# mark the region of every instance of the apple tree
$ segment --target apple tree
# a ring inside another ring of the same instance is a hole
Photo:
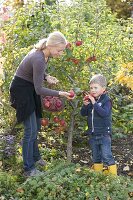
[[[53,29],[58,29],[65,34],[69,42],[66,49],[66,53],[62,59],[52,61],[50,66],[51,72],[59,78],[60,82],[60,87],[65,90],[73,89],[77,96],[73,101],[69,102],[68,112],[65,114],[68,119],[70,123],[70,127],[68,133],[68,149],[67,147],[68,160],[70,161],[72,157],[72,143],[73,133],[80,133],[79,128],[85,126],[85,123],[83,119],[81,121],[80,112],[80,108],[82,104],[82,92],[85,90],[89,91],[89,86],[88,82],[91,76],[96,73],[100,73],[104,74],[107,78],[108,82],[108,90],[113,99],[115,99],[115,105],[119,100],[120,96],[117,97],[115,94],[116,84],[114,80],[119,67],[123,61],[127,62],[131,60],[132,55],[131,50],[131,43],[132,39],[128,31],[126,31],[126,24],[130,23],[130,19],[127,23],[123,20],[117,20],[115,16],[111,12],[107,6],[105,0],[95,1],[72,1],[70,5],[66,6],[59,4],[58,9],[56,15],[54,12],[53,18],[51,17]],[[77,126],[75,131],[74,126]]]

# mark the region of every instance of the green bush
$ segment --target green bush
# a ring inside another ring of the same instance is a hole
[[[102,200],[109,200],[107,199],[116,200],[127,200],[131,199],[129,195],[133,190],[133,181],[127,178],[122,177],[106,176],[101,173],[95,173],[91,170],[85,167],[81,167],[80,165],[70,164],[63,162],[55,162],[43,175],[32,178],[27,179],[24,183],[20,185],[16,189],[16,183],[12,182],[9,176],[6,181],[6,178],[2,179],[1,186],[2,195],[7,199],[12,196],[15,200],[19,199],[23,200],[27,199],[28,200],[83,200],[93,200],[97,199]],[[6,190],[7,195],[3,192]]]
[[[17,187],[18,187],[18,183],[15,181],[17,180],[15,176],[12,176],[8,174],[5,172],[0,172],[0,199],[5,199],[3,200],[7,199],[10,200],[8,199],[13,199],[11,198],[15,195]]]

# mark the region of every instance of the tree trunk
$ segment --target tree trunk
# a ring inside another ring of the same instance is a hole
[[[68,135],[67,150],[67,161],[70,162],[71,162],[72,158],[72,141],[73,137],[74,123],[74,116],[75,118],[74,110],[71,114],[70,121],[70,126],[68,131]]]

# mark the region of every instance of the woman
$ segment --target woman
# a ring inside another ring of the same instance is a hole
[[[49,89],[42,86],[44,78],[49,84],[55,84],[59,82],[56,78],[46,74],[47,64],[50,57],[57,57],[61,56],[66,46],[66,40],[63,34],[57,31],[50,34],[47,39],[43,39],[38,42],[35,46],[24,58],[20,64],[15,74],[10,87],[11,106],[16,109],[16,116],[18,122],[23,122],[24,126],[24,134],[22,146],[22,150],[24,166],[24,176],[32,176],[42,173],[36,169],[35,164],[38,163],[42,165],[45,164],[40,155],[37,142],[37,135],[41,125],[40,120],[42,116],[41,113],[41,104],[40,95],[47,96],[63,96],[69,99],[70,92],[58,91]]]

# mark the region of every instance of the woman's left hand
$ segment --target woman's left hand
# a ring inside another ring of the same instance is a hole
[[[52,76],[48,75],[47,74],[46,79],[49,84],[56,84],[60,81],[58,79]]]

